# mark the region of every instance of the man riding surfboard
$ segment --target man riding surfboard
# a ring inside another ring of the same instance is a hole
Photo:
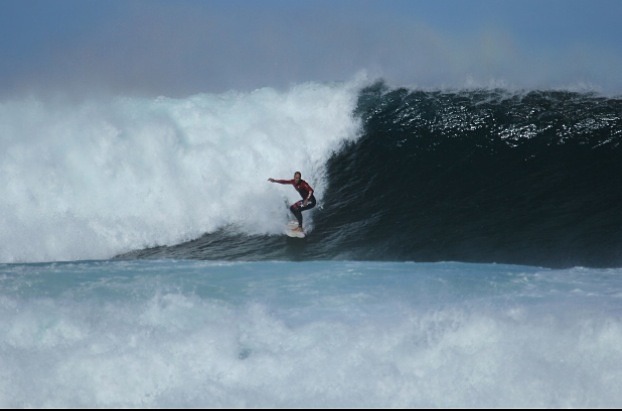
[[[302,212],[313,208],[316,204],[316,200],[313,194],[315,192],[306,181],[302,180],[300,171],[296,171],[293,179],[290,180],[269,178],[268,181],[273,183],[286,184],[292,184],[301,196],[302,199],[291,205],[290,210],[294,215],[298,222],[298,227],[293,230],[303,232],[303,221]]]

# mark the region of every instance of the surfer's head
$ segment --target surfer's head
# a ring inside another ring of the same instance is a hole
[[[296,171],[294,175],[294,179],[297,184],[301,179],[301,173],[298,171]]]

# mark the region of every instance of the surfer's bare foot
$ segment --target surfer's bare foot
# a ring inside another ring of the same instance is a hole
[[[303,228],[299,226],[299,227],[294,228],[293,231],[295,231],[302,232],[303,230]]]

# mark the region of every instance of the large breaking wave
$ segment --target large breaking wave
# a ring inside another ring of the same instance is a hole
[[[2,157],[0,178],[5,191],[1,199],[0,262],[149,257],[245,260],[315,260],[319,259],[500,262],[552,266],[620,266],[622,262],[622,145],[622,100],[592,94],[563,91],[512,92],[505,90],[426,91],[387,87],[381,82],[369,86],[304,84],[282,92],[267,88],[250,93],[199,95],[184,99],[124,99],[56,105],[33,100],[4,103],[0,106]],[[282,225],[289,217],[284,203],[297,199],[293,188],[268,184],[267,177],[288,178],[298,169],[316,190],[319,206],[304,215],[309,235],[303,242],[281,236]]]

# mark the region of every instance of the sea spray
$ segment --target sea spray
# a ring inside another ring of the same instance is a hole
[[[282,92],[267,88],[247,93],[202,94],[180,99],[161,98],[151,99],[120,97],[60,103],[52,100],[24,99],[0,103],[0,187],[4,188],[0,201],[0,262],[29,262],[109,258],[121,252],[156,245],[180,243],[225,226],[236,226],[245,233],[279,233],[283,222],[283,198],[292,197],[292,193],[264,184],[269,176],[288,177],[299,169],[320,195],[325,189],[324,167],[327,158],[344,142],[357,138],[358,122],[352,115],[358,90],[353,84],[325,85],[306,83]]]

